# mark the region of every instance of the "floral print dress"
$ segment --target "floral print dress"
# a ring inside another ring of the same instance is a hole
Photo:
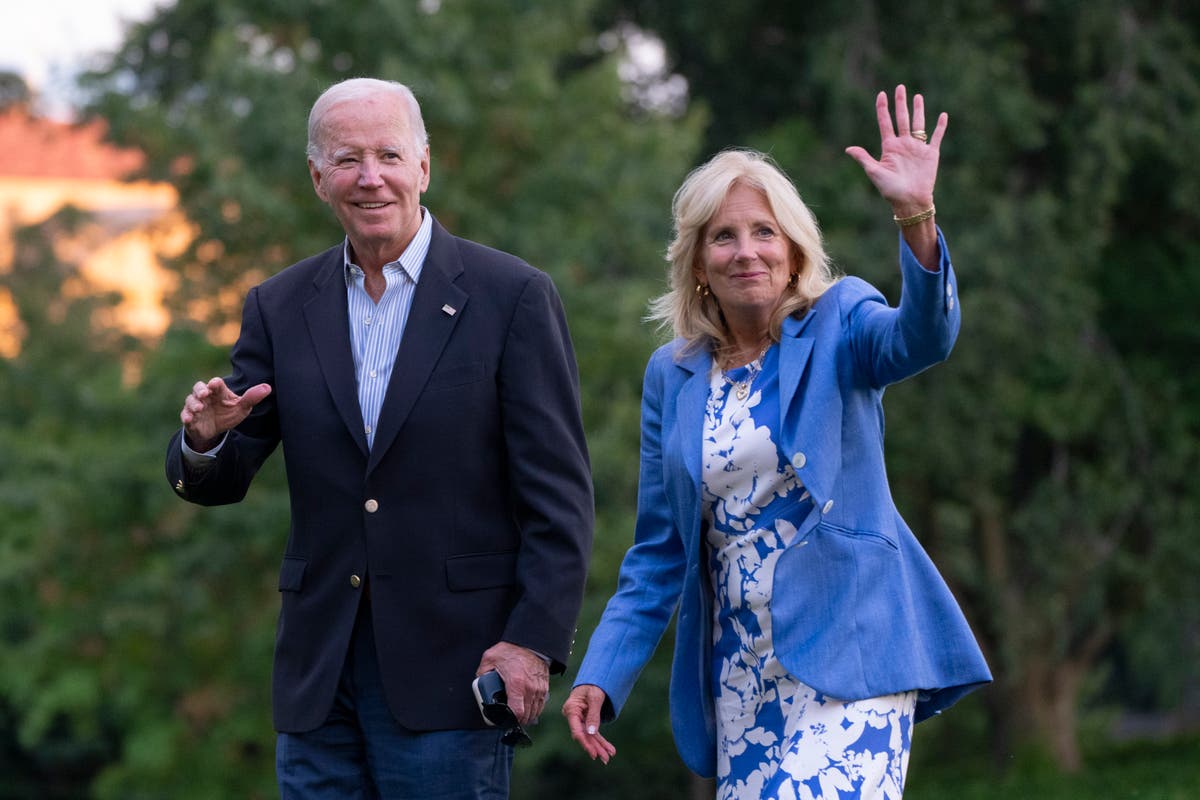
[[[750,364],[727,372],[712,368],[703,442],[703,516],[714,596],[712,686],[718,724],[717,791],[718,800],[847,800],[900,800],[909,753],[916,693],[910,692],[847,703],[818,693],[789,673],[774,655],[770,608],[775,562],[796,536],[796,526],[807,514],[813,501],[775,441],[780,412],[778,373],[779,348],[776,344]]]

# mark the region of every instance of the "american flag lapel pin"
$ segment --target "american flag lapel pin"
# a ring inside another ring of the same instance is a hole
[[[446,304],[441,307],[442,312],[449,316],[454,316],[457,310],[453,307],[448,304]]]

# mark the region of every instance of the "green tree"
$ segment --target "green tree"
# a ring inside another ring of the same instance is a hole
[[[14,107],[27,106],[32,99],[32,94],[26,82],[20,74],[10,71],[0,70],[0,111],[4,111]]]
[[[820,215],[835,259],[898,296],[885,211],[841,151],[846,144],[875,141],[870,96],[901,81],[925,93],[932,108],[952,114],[938,194],[939,216],[959,268],[966,322],[952,362],[889,393],[889,459],[900,505],[952,581],[988,651],[998,683],[985,692],[993,748],[1002,756],[1029,746],[1048,748],[1062,767],[1079,767],[1080,705],[1118,704],[1131,695],[1159,704],[1175,702],[1197,650],[1195,569],[1197,432],[1194,307],[1200,297],[1197,245],[1199,168],[1181,145],[1200,134],[1200,16],[1188,4],[956,2],[789,4],[758,0],[731,7],[653,0],[613,1],[609,13],[659,33],[697,100],[712,109],[705,150],[747,143],[773,152]],[[1122,684],[1106,678],[1131,650],[1155,672],[1124,669]],[[1154,621],[1167,615],[1175,624],[1173,635]]]
[[[5,797],[82,797],[92,788],[99,797],[263,796],[273,785],[264,769],[267,689],[261,678],[267,668],[274,608],[271,590],[285,505],[278,476],[265,475],[257,504],[240,516],[219,513],[202,517],[163,491],[161,441],[175,425],[181,385],[186,387],[192,368],[217,369],[223,355],[196,333],[179,328],[157,350],[97,324],[118,298],[80,296],[63,288],[78,280],[78,269],[63,244],[90,240],[88,216],[69,209],[19,236],[12,268],[0,281],[14,296],[26,333],[19,355],[0,364],[0,701],[10,736],[11,770],[5,769]],[[140,371],[145,382],[136,386],[127,376]]]
[[[244,503],[232,508],[200,509],[178,502],[161,479],[162,448],[177,420],[182,395],[195,379],[226,371],[225,351],[247,286],[342,237],[335,220],[314,196],[303,160],[307,108],[323,87],[350,75],[369,74],[405,81],[423,102],[432,144],[433,186],[425,202],[452,231],[519,254],[551,273],[563,294],[579,355],[598,504],[597,565],[580,638],[589,633],[631,537],[641,371],[655,338],[640,322],[646,299],[660,290],[671,193],[693,161],[703,117],[666,114],[636,105],[619,75],[621,43],[592,26],[592,2],[363,2],[336,5],[316,0],[182,0],[132,29],[108,66],[85,79],[94,112],[109,121],[112,138],[147,152],[145,177],[173,182],[199,236],[176,265],[181,287],[172,300],[176,324],[156,349],[97,333],[83,300],[68,301],[61,291],[73,268],[52,255],[65,218],[31,235],[7,284],[17,298],[29,337],[19,358],[4,364],[4,505],[0,531],[6,636],[0,664],[0,708],[12,721],[21,753],[47,755],[73,747],[74,795],[87,783],[97,798],[270,796],[275,791],[267,684],[277,598],[274,581],[288,523],[281,465],[274,462]],[[519,786],[530,797],[594,768],[568,739],[562,718],[550,714],[536,734],[539,746],[518,758]],[[684,771],[666,752],[632,752],[600,791],[673,793]],[[664,709],[653,708],[642,727],[658,749],[666,748]],[[121,365],[132,358],[142,365],[138,384],[123,384]]]
[[[309,103],[330,82],[359,73],[399,79],[414,87],[426,110],[435,170],[428,205],[453,231],[518,253],[553,274],[566,302],[579,356],[600,523],[578,654],[609,592],[631,536],[640,373],[655,336],[640,322],[646,299],[660,291],[670,195],[692,163],[727,144],[750,144],[773,152],[817,211],[837,262],[897,297],[893,233],[881,204],[841,148],[874,142],[871,95],[902,80],[952,115],[937,203],[959,273],[966,324],[951,362],[888,393],[889,456],[898,502],[953,584],[987,649],[998,683],[921,732],[915,757],[991,747],[1000,756],[1044,746],[1066,767],[1079,763],[1080,711],[1136,702],[1164,709],[1177,702],[1197,658],[1200,600],[1195,584],[1200,377],[1191,366],[1198,336],[1190,310],[1200,298],[1199,169],[1186,146],[1200,131],[1200,11],[1182,2],[903,3],[673,3],[662,0],[323,2],[319,0],[182,0],[136,28],[87,87],[118,141],[148,152],[147,176],[173,181],[200,236],[177,265],[176,326],[153,351],[89,325],[95,300],[64,297],[72,266],[52,256],[51,241],[84,223],[69,213],[23,238],[14,270],[0,278],[16,299],[29,336],[19,358],[0,362],[0,719],[0,769],[15,769],[13,796],[131,797],[272,796],[267,678],[276,600],[273,581],[287,521],[281,471],[275,463],[238,508],[199,510],[178,502],[161,483],[161,451],[190,381],[226,370],[224,347],[246,286],[341,236],[304,174],[302,130]],[[584,761],[551,714],[518,760],[514,796],[676,797],[687,780],[669,742],[664,646],[612,732],[622,752],[604,771]],[[618,73],[622,21],[660,34],[695,100],[681,117],[638,107]],[[120,364],[140,363],[141,383],[124,384]]]

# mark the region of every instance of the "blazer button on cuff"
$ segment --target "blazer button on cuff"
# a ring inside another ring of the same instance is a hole
[[[354,588],[359,588],[361,584],[361,578],[356,574],[350,576],[350,585]]]
[[[792,459],[792,463],[795,469],[802,469],[806,463],[806,455],[802,452],[797,452]]]
[[[828,514],[832,509],[835,503],[831,500],[828,500],[824,505],[822,509],[822,514]]]
[[[364,505],[365,510],[369,513],[374,513],[378,510],[379,506],[378,501],[372,498],[367,500]]]

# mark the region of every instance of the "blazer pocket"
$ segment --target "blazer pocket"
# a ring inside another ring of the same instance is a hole
[[[897,542],[885,533],[876,531],[850,529],[822,522],[819,526],[830,533],[859,542],[871,544],[898,552],[899,548]]]
[[[509,586],[515,583],[517,555],[515,551],[474,554],[450,557],[446,561],[446,578],[449,591],[468,591]]]
[[[471,362],[447,365],[436,370],[430,377],[426,385],[426,391],[447,388],[471,383],[481,380],[485,377],[485,367],[482,361]]]
[[[279,591],[288,591],[297,592],[301,590],[303,583],[303,579],[307,564],[307,560],[299,557],[285,556],[281,566],[279,578]]]

